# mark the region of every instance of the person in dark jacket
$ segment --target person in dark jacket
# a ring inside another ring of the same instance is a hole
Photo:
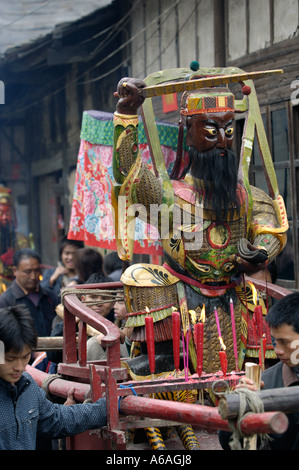
[[[42,337],[50,336],[52,328],[53,321],[56,316],[55,308],[59,304],[59,300],[54,292],[40,286],[40,257],[35,251],[26,248],[15,253],[13,271],[15,278],[10,287],[0,295],[0,308],[10,306],[22,304],[29,310],[32,317],[37,334]]]
[[[266,320],[270,328],[274,348],[279,362],[265,370],[262,374],[261,381],[261,387],[264,389],[273,389],[299,385],[299,292],[295,292],[284,297],[274,304],[267,315]],[[299,450],[299,412],[288,413],[289,426],[286,432],[280,435],[270,435],[271,439],[267,442],[267,448],[271,450]],[[220,443],[225,450],[229,450],[229,445],[230,433],[221,431],[219,434]],[[243,378],[245,384],[236,386],[239,388],[245,385],[251,390],[257,390],[255,384],[249,378]]]
[[[0,355],[0,450],[35,450],[38,436],[57,438],[78,434],[85,431],[102,427],[107,424],[106,402],[103,397],[94,403],[76,404],[66,406],[51,402],[46,397],[45,393],[25,370],[32,353],[37,344],[37,337],[30,313],[23,306],[18,305],[0,309],[0,342],[1,346]]]

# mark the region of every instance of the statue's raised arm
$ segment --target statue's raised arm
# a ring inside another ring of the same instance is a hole
[[[115,95],[118,99],[114,116],[114,138],[113,161],[113,173],[115,180],[112,197],[112,203],[115,211],[116,229],[116,239],[120,258],[124,260],[131,260],[133,254],[135,219],[135,212],[139,212],[140,218],[146,222],[150,222],[150,204],[161,204],[161,183],[150,170],[143,165],[139,149],[138,134],[138,110],[144,100],[140,92],[146,86],[142,80],[127,77],[120,80]]]
[[[116,112],[120,114],[127,115],[137,115],[138,109],[142,104],[144,102],[144,98],[140,92],[146,86],[145,82],[139,79],[125,77],[120,80],[117,87],[117,91],[115,92],[115,96],[119,98],[116,107]]]

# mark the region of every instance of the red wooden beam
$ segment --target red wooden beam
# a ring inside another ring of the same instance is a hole
[[[86,323],[85,323],[80,320],[79,323],[79,327],[78,348],[78,353],[79,365],[82,367],[86,367],[87,363],[87,332]]]
[[[89,397],[90,393],[90,385],[88,384],[80,383],[63,379],[57,378],[51,382],[48,388],[49,393],[62,398],[67,398],[68,392],[72,389],[74,389],[74,399],[78,402],[83,402]],[[27,371],[41,388],[45,379],[49,378],[48,374],[39,370],[28,365],[26,368],[26,373]]]
[[[203,429],[210,430],[221,430],[230,431],[228,421],[222,419],[217,408],[214,407],[155,399],[136,396],[128,396],[121,399],[119,406],[120,414],[142,417],[155,418],[190,424]],[[245,416],[241,423],[241,430],[244,435],[249,435],[261,433],[273,433],[280,434],[285,432],[288,427],[288,420],[285,414],[280,412],[266,412],[260,414],[252,413]],[[79,383],[57,378],[52,381],[49,386],[49,393],[57,396],[66,398],[70,389],[74,387],[74,397],[76,401],[82,402],[90,395],[90,385]],[[109,377],[111,386],[109,392],[108,414],[111,421],[108,426],[113,430],[117,430],[118,417],[117,414],[118,398],[115,394],[115,387],[111,381],[114,382],[110,373]],[[31,375],[40,387],[43,381],[49,375],[30,366],[27,366],[27,371]]]
[[[119,331],[118,327],[101,315],[94,311],[86,305],[80,301],[76,295],[72,293],[64,296],[64,304],[68,311],[74,315],[74,317],[78,316],[81,320],[91,326],[105,335],[105,338],[102,339],[102,343],[104,347],[111,347],[116,344],[119,340]]]
[[[287,295],[291,293],[291,291],[283,287],[258,279],[252,277],[246,276],[246,280],[252,282],[255,286],[258,289],[264,292],[266,292],[267,290],[268,295],[278,300]]]
[[[63,332],[65,340],[64,345],[64,362],[69,363],[74,363],[77,359],[76,344],[75,317],[79,317],[81,321],[89,325],[104,334],[102,341],[103,347],[108,347],[107,357],[108,365],[112,368],[120,367],[120,337],[119,328],[111,322],[82,303],[75,294],[69,294],[64,296],[64,332]],[[79,346],[83,352],[83,346],[79,344]]]
[[[70,313],[68,309],[65,306],[64,310],[63,333],[64,340],[63,347],[63,363],[72,363],[77,362],[77,353],[76,330],[76,317]]]
[[[157,418],[189,424],[207,430],[219,430],[230,431],[228,422],[221,418],[217,408],[207,406],[177,402],[168,401],[142,397],[137,397],[127,396],[120,401],[120,413],[127,415],[143,417]],[[245,435],[249,435],[263,433],[273,433],[282,434],[288,429],[288,420],[285,414],[280,412],[268,412],[259,414],[253,413],[246,415],[241,422],[241,430]]]

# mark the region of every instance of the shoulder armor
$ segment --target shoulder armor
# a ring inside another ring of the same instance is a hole
[[[266,192],[259,188],[251,185],[250,188],[252,196],[255,201],[260,202],[266,203],[272,205],[273,205],[273,201],[272,199]]]
[[[157,265],[153,264],[145,264],[141,263],[139,264],[135,264],[131,266],[125,270],[121,277],[121,281],[126,285],[131,286],[150,287],[165,286],[169,286],[175,284],[179,282],[179,278],[171,274],[162,266]]]

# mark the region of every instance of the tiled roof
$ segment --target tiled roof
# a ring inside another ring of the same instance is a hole
[[[53,31],[55,27],[64,23],[72,23],[93,12],[111,4],[113,0],[13,0],[3,1],[0,1],[0,54],[3,54],[11,48],[18,47],[36,40],[45,36]]]

